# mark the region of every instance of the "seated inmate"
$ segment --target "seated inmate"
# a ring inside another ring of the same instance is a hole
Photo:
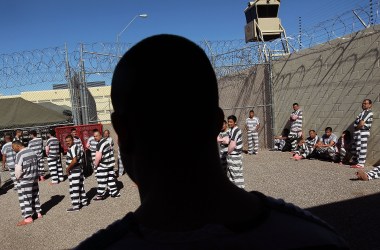
[[[138,186],[141,204],[137,209],[109,226],[93,235],[80,244],[76,249],[269,249],[348,249],[345,241],[326,223],[300,208],[257,192],[248,192],[234,185],[223,172],[221,165],[216,138],[223,123],[223,117],[219,109],[218,86],[216,77],[211,64],[204,51],[194,43],[182,37],[171,35],[158,35],[144,39],[129,49],[119,62],[113,74],[111,95],[114,112],[112,116],[112,123],[118,135],[121,156],[128,175]],[[166,117],[174,121],[169,128],[165,122],[155,123],[155,130],[164,132],[165,138],[159,140],[160,146],[152,150],[146,150],[146,143],[151,140],[152,121],[160,121]],[[188,123],[190,117],[201,123],[194,136],[194,140],[184,140],[183,125]],[[153,107],[157,110],[147,117],[145,112]],[[191,145],[191,152],[184,150]]]
[[[332,128],[330,127],[326,127],[325,132],[322,136],[319,141],[315,146],[315,150],[316,156],[318,159],[334,161],[334,162],[338,161],[338,158],[336,154],[337,148],[336,150],[337,136],[333,133],[332,132]]]
[[[341,165],[344,163],[348,163],[350,154],[347,154],[350,152],[351,146],[351,134],[348,130],[344,130],[346,131],[343,131],[341,136],[339,137],[336,145],[337,151],[337,156],[339,159],[339,164]]]
[[[292,157],[296,160],[306,159],[307,158],[312,154],[319,139],[318,135],[317,135],[315,130],[309,130],[309,137],[304,140],[305,139],[302,139],[296,151],[294,151],[294,156]]]
[[[282,134],[274,137],[274,146],[272,150],[276,151],[277,150],[282,151],[282,150],[286,143],[286,140],[288,140],[288,136],[290,131],[286,128],[284,128]]]

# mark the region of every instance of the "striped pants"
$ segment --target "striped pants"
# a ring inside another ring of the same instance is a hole
[[[107,186],[109,187],[111,196],[112,195],[116,195],[118,192],[115,180],[115,173],[113,167],[109,168],[105,168],[101,166],[97,167],[97,171],[96,176],[98,184],[97,193],[98,196],[105,196],[107,190]]]
[[[343,162],[347,154],[347,152],[345,148],[343,147],[338,147],[338,152],[340,161]]]
[[[259,141],[258,132],[252,131],[253,130],[248,130],[247,136],[248,142],[248,154],[257,153],[259,146]]]
[[[22,179],[18,181],[17,189],[18,191],[19,204],[21,209],[22,215],[25,218],[31,217],[34,213],[41,213],[41,209],[39,197],[39,192],[38,179],[32,180],[22,180]]]
[[[118,150],[118,170],[119,176],[122,176],[124,173],[124,168],[123,163],[121,159],[121,157],[120,150]]]
[[[317,154],[318,158],[323,159],[336,161],[337,160],[336,151],[334,147],[320,147],[322,148],[317,148],[315,149]]]
[[[232,182],[237,186],[240,188],[245,188],[243,173],[242,157],[241,154],[237,154],[239,155],[227,155],[227,175],[231,182]]]
[[[120,155],[118,158],[118,170],[119,176],[123,175],[124,173],[124,168]]]
[[[302,136],[302,132],[300,131],[290,131],[289,136],[288,134],[288,139],[292,140],[291,141],[291,151],[295,151],[297,148],[298,141]]]
[[[9,170],[11,179],[14,185],[14,189],[17,189],[17,185],[18,185],[15,174],[15,166],[13,165],[11,166],[7,165],[7,166]]]
[[[84,187],[84,178],[82,168],[81,166],[74,166],[70,171],[70,173],[68,177],[69,181],[69,188],[71,200],[73,208],[80,208],[80,205],[87,205],[87,198],[86,193]]]
[[[96,175],[97,169],[93,166],[95,166],[95,161],[96,151],[91,151],[91,157],[92,163],[91,164],[94,170],[94,171]]]
[[[44,176],[45,174],[44,162],[44,158],[40,158],[37,160],[38,168],[38,175],[40,176]]]
[[[49,170],[52,179],[52,183],[58,183],[64,181],[62,165],[60,157],[47,157]]]
[[[294,153],[299,155],[306,159],[314,150],[314,148],[309,148],[304,142],[302,145],[297,148],[294,152]]]
[[[380,165],[375,167],[371,170],[372,171],[367,172],[367,174],[369,178],[369,180],[374,179],[379,179],[380,177]]]
[[[367,149],[368,139],[370,135],[370,131],[368,130],[357,130],[355,131],[354,131],[352,147],[351,149],[353,156],[353,160],[358,162],[358,164],[364,166],[366,161]]]
[[[274,139],[274,146],[273,148],[277,150],[282,150],[282,148],[283,148],[285,144],[285,140],[283,139]]]

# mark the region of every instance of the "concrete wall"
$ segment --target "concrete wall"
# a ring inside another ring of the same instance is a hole
[[[245,129],[245,119],[249,116],[249,112],[252,108],[260,121],[261,126],[259,130],[259,148],[266,148],[270,146],[273,137],[271,125],[270,97],[269,82],[269,65],[256,65],[248,70],[219,79],[218,83],[219,95],[219,105],[224,111],[226,119],[230,115],[234,114],[237,118],[238,127],[242,129],[243,133],[243,137],[244,149],[247,150],[247,132]]]
[[[307,133],[309,129],[315,129],[318,134],[322,135],[326,126],[332,127],[335,134],[339,136],[347,128],[351,129],[355,117],[362,111],[361,106],[363,99],[368,98],[373,101],[374,120],[369,141],[369,151],[367,157],[367,165],[380,164],[380,62],[380,26],[375,26],[342,38],[338,38],[327,43],[292,54],[285,58],[273,62],[273,82],[275,121],[274,129],[278,134],[286,126],[292,109],[292,103],[298,102],[304,111],[304,124],[303,129]]]

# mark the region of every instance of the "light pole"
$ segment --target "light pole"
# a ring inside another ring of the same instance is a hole
[[[130,26],[137,17],[146,18],[149,16],[146,14],[139,14],[135,16],[134,17],[124,28],[121,32],[116,35],[116,41],[118,48],[119,51],[120,47],[120,43],[119,45],[120,37],[125,30]],[[119,56],[119,53],[118,54]]]

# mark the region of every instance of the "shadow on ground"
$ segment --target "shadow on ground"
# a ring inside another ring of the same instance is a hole
[[[63,200],[65,196],[63,195],[55,195],[50,197],[52,198],[46,202],[45,203],[41,205],[42,213],[43,214],[47,214],[48,211],[58,204]]]
[[[5,194],[14,187],[13,182],[13,181],[9,179],[6,181],[1,185],[0,192],[1,196],[3,194]]]
[[[380,219],[379,215],[380,207],[380,193],[376,194],[330,204],[309,208],[307,210],[318,216],[330,224],[346,239],[349,244],[351,249],[358,249],[362,250],[367,249],[380,249]]]
[[[87,192],[86,194],[89,201],[90,201],[94,198],[97,193],[97,189],[98,188],[94,187],[92,188],[88,191]]]

